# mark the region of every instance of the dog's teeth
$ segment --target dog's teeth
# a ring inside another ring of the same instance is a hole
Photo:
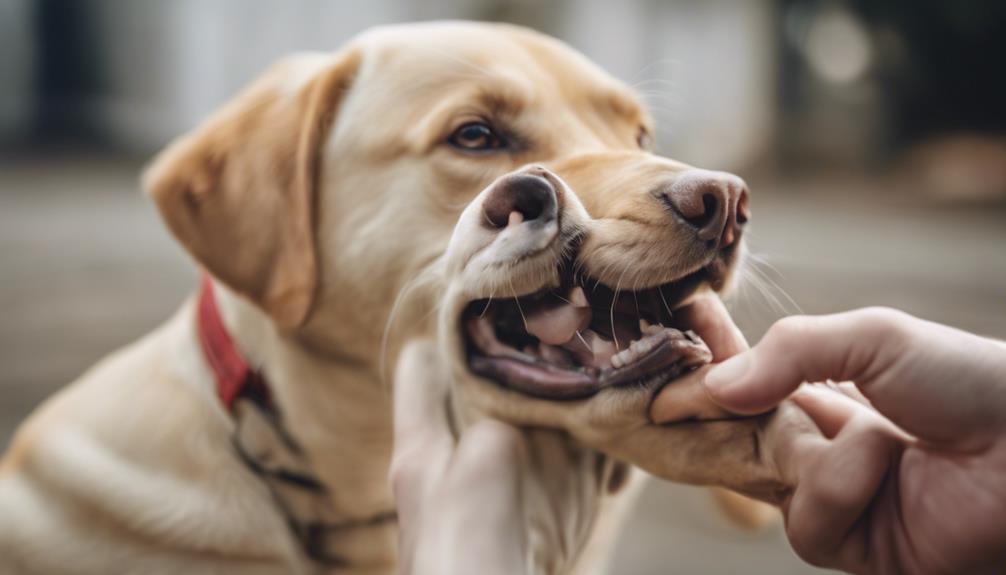
[[[510,213],[508,219],[508,226],[514,226],[518,225],[524,221],[524,217],[522,213],[516,210],[511,212]]]
[[[649,326],[649,328],[644,332],[649,335],[654,335],[662,332],[666,328],[662,324],[658,323]]]
[[[614,367],[619,368],[629,364],[635,359],[636,355],[632,349],[626,349],[612,356],[611,362]]]
[[[649,328],[650,330],[651,324],[647,320],[643,318],[639,318],[639,328],[641,333],[649,333]]]
[[[652,349],[653,345],[652,340],[641,340],[638,345],[636,350],[636,354],[640,356],[647,353]]]

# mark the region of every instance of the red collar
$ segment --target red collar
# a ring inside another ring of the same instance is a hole
[[[217,393],[225,407],[230,410],[238,397],[247,393],[256,393],[268,402],[269,392],[267,382],[259,371],[252,369],[235,345],[221,318],[213,290],[213,284],[209,276],[204,276],[200,287],[197,316],[198,333],[202,348],[217,381]]]

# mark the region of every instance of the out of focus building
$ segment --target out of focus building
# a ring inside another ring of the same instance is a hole
[[[775,6],[768,0],[737,2],[733,0],[655,2],[590,0],[553,2],[472,0],[334,2],[326,0],[130,0],[78,0],[74,2],[7,0],[4,10],[5,48],[2,131],[48,137],[87,136],[118,148],[149,152],[191,127],[279,56],[300,49],[334,49],[358,32],[378,24],[449,17],[522,23],[565,40],[620,78],[636,87],[649,100],[663,127],[658,139],[664,150],[693,163],[733,168],[752,162],[769,147],[775,112]]]

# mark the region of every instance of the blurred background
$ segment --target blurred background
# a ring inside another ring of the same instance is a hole
[[[756,341],[771,322],[787,314],[832,312],[866,305],[886,305],[986,335],[1006,338],[1006,3],[999,0],[558,0],[369,0],[365,2],[306,0],[0,0],[0,364],[0,451],[29,410],[106,353],[136,338],[164,320],[194,286],[196,272],[138,190],[142,163],[171,138],[191,128],[273,60],[296,49],[332,49],[368,26],[391,22],[451,18],[516,22],[558,36],[637,89],[659,118],[658,148],[665,154],[702,167],[736,171],[753,187],[752,262],[732,308],[749,338]],[[613,573],[812,573],[789,550],[779,529],[744,534],[726,524],[702,490],[655,483],[648,489],[620,543]]]

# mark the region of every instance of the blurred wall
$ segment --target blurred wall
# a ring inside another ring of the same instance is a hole
[[[5,0],[0,3],[0,144],[10,144],[27,137],[33,121],[33,74],[35,69],[34,42],[31,28],[28,24],[32,21],[33,13],[31,0]]]
[[[49,51],[45,59],[49,80],[44,100],[63,124],[79,126],[116,148],[149,153],[195,124],[277,58],[292,51],[308,49],[332,50],[367,27],[385,23],[444,18],[508,21],[528,25],[566,40],[618,77],[638,88],[652,105],[662,127],[657,139],[661,149],[688,162],[734,170],[754,161],[770,140],[774,109],[773,3],[767,0],[657,1],[560,0],[551,2],[484,0],[373,0],[366,2],[315,0],[79,0],[71,4],[54,0],[31,3],[24,0],[11,5],[19,7],[5,26],[22,30],[40,29],[41,43]],[[31,85],[23,80],[3,88],[21,101],[31,100]],[[0,47],[15,42],[30,47],[23,34],[0,39]],[[17,57],[21,68],[30,67],[28,59]],[[76,85],[63,77],[81,75]]]

